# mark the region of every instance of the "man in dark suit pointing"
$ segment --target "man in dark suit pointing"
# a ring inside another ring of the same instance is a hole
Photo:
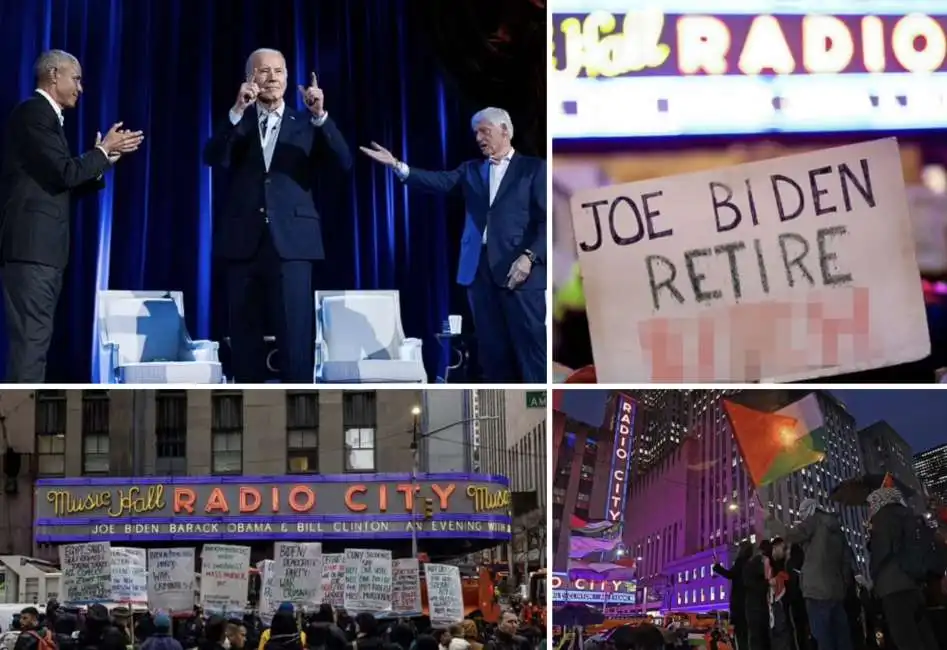
[[[546,175],[546,161],[515,152],[512,146],[513,127],[509,114],[501,108],[486,108],[473,116],[471,125],[485,160],[471,160],[450,171],[430,171],[409,167],[376,143],[359,149],[375,160],[393,169],[407,186],[438,193],[461,192],[466,202],[466,222],[462,239],[457,281],[468,289],[468,297],[477,334],[479,361],[485,381],[499,383],[517,382],[546,383]]]
[[[78,157],[72,157],[63,129],[64,111],[75,107],[82,91],[81,67],[75,56],[59,50],[42,53],[35,65],[36,92],[13,110],[6,125],[0,183],[0,248],[5,314],[10,346],[6,381],[20,383],[41,383],[45,380],[46,358],[52,337],[54,317],[69,256],[70,238],[70,199],[92,193],[104,187],[103,175],[122,155],[135,151],[144,139],[142,133],[122,130],[121,123],[114,124],[104,137],[97,133],[95,147]]]
[[[232,355],[232,374],[239,383],[260,383],[266,380],[265,326],[264,317],[268,314],[277,336],[281,380],[292,384],[313,382],[314,348],[314,294],[312,288],[312,261],[324,259],[320,219],[313,197],[313,182],[321,166],[333,162],[347,171],[352,166],[351,152],[325,108],[324,97],[313,72],[309,87],[297,87],[308,110],[301,112],[288,107],[284,102],[288,73],[283,55],[274,49],[259,49],[248,58],[245,82],[240,86],[235,104],[204,148],[204,163],[227,170],[230,184],[222,215],[215,223],[214,252],[226,262]]]

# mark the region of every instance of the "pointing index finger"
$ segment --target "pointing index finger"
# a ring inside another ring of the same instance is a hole
[[[246,83],[252,83],[257,75],[257,68],[254,67],[252,71],[247,74]]]
[[[315,88],[318,88],[316,72],[311,72],[311,83],[310,85]]]

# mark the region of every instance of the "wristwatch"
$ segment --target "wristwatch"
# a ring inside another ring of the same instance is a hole
[[[537,262],[537,257],[531,250],[527,249],[528,250],[525,250],[523,254],[525,254],[529,260],[531,264],[535,265]]]

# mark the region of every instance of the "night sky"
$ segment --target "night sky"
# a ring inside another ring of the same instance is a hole
[[[932,390],[869,389],[865,390],[834,390],[830,391],[844,402],[856,420],[856,427],[863,428],[879,420],[886,420],[912,447],[917,453],[947,442],[947,390]],[[566,390],[567,396],[564,400],[564,410],[577,419],[593,424],[600,423],[604,416],[605,390]]]
[[[932,390],[866,389],[868,390],[834,390],[830,391],[844,402],[854,417],[858,428],[863,428],[879,420],[886,420],[912,447],[915,454],[947,442],[947,390]]]

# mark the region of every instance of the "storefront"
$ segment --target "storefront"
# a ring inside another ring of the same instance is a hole
[[[43,479],[36,482],[34,532],[35,544],[53,544],[94,541],[162,545],[185,542],[236,541],[264,546],[279,540],[320,541],[328,547],[362,546],[394,548],[407,547],[416,535],[420,550],[440,555],[455,547],[458,555],[508,542],[511,536],[510,495],[506,477],[455,473],[447,474],[419,474],[414,480],[410,474],[283,476],[248,477],[238,476]]]

